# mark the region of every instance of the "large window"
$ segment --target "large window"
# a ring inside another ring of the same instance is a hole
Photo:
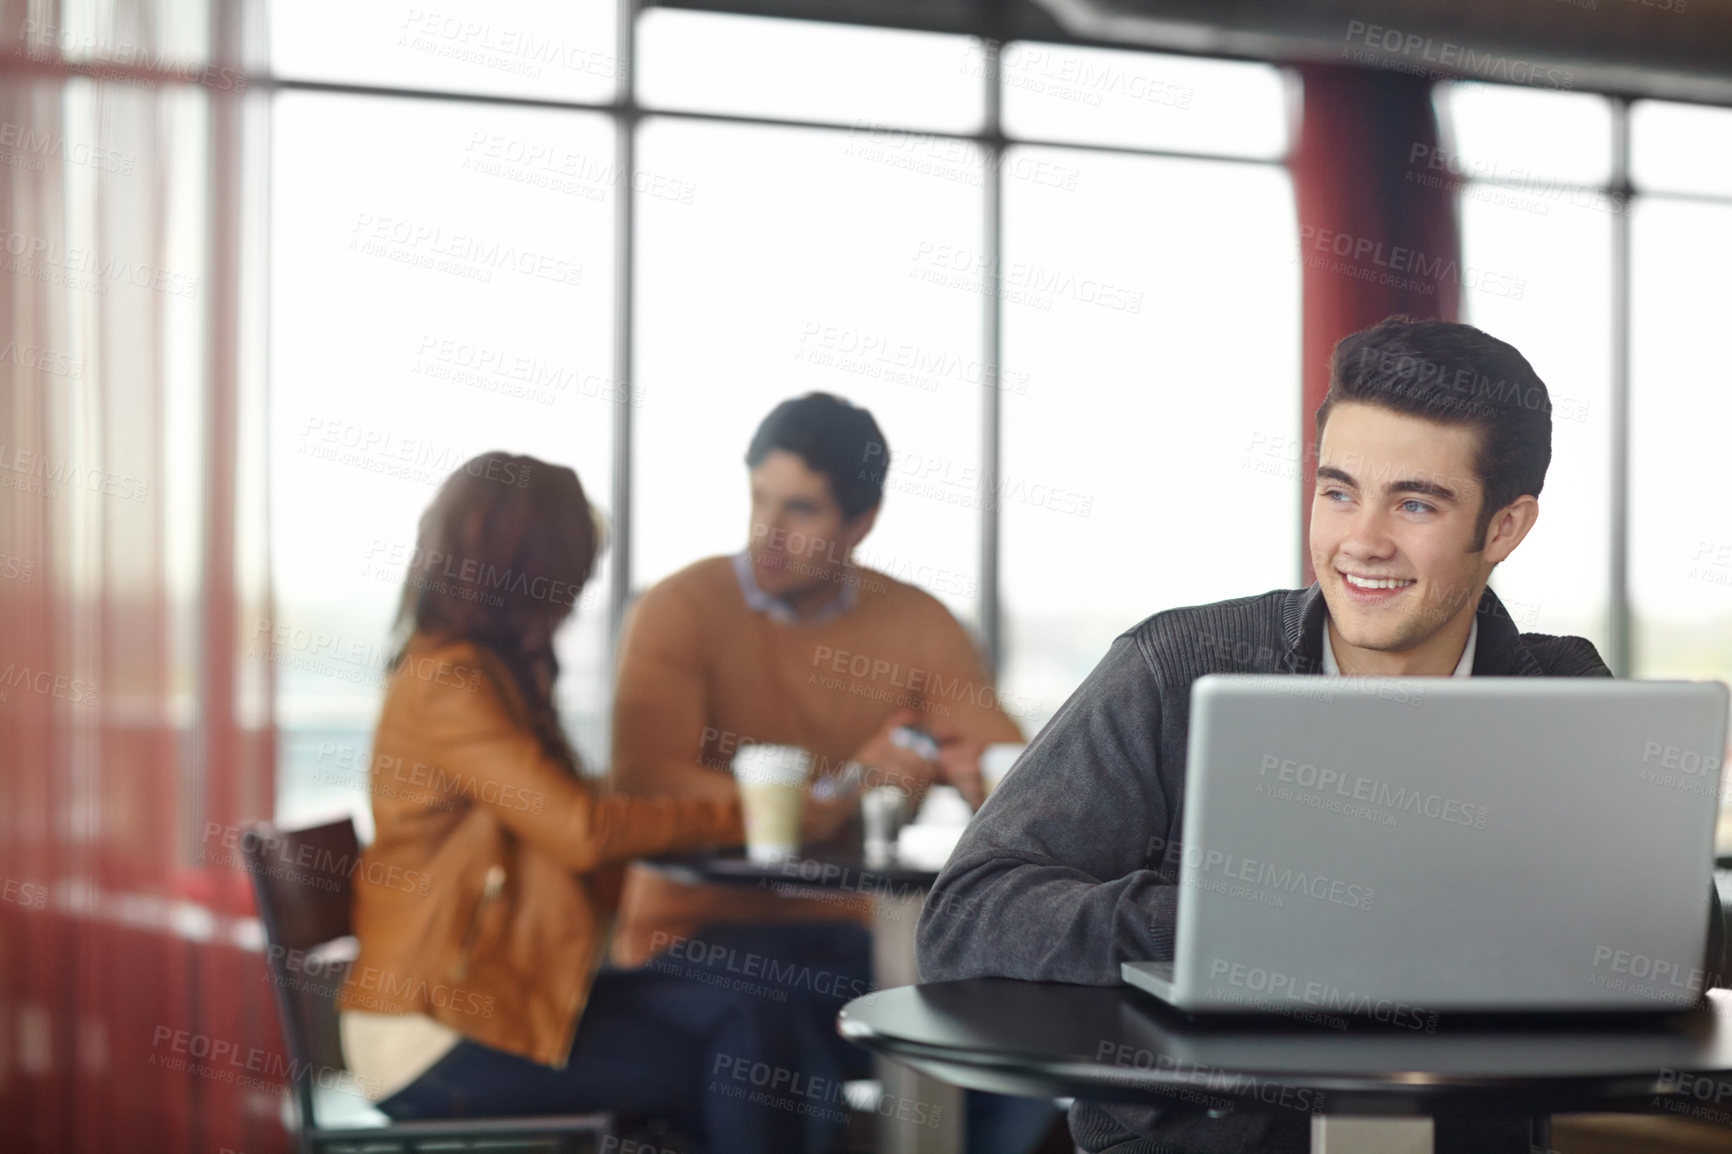
[[[1518,347],[1547,385],[1553,406],[1553,458],[1541,498],[1541,517],[1521,548],[1493,574],[1492,584],[1523,630],[1586,636],[1615,661],[1610,572],[1612,517],[1611,461],[1613,419],[1612,231],[1610,106],[1604,97],[1471,84],[1446,86],[1440,100],[1449,145],[1411,160],[1416,174],[1449,179],[1462,172],[1471,177],[1460,192],[1463,319]]]
[[[1641,675],[1732,678],[1732,520],[1716,510],[1727,469],[1725,430],[1732,429],[1732,398],[1723,333],[1732,308],[1732,292],[1725,275],[1732,249],[1732,111],[1644,101],[1630,108],[1631,179],[1640,194],[1630,223],[1631,435],[1629,564],[1634,635],[1633,667]]]
[[[364,768],[396,598],[419,516],[441,478],[473,453],[500,447],[575,466],[599,506],[631,510],[614,552],[563,638],[565,720],[593,765],[606,765],[612,613],[620,601],[693,560],[744,546],[748,508],[742,456],[755,425],[777,401],[815,389],[840,393],[874,412],[893,451],[886,505],[860,559],[938,595],[1002,663],[1006,703],[1032,734],[1124,628],[1157,609],[1220,596],[1291,583],[1297,568],[1297,462],[1255,467],[1297,431],[1298,274],[1288,176],[1286,81],[1272,66],[649,8],[636,19],[633,59],[623,59],[612,6],[455,5],[376,18],[324,1],[272,6],[275,105],[272,333],[276,620],[259,626],[276,643],[283,732],[278,811],[285,822],[366,809]],[[617,374],[630,365],[629,409]]]
[[[277,669],[282,737],[278,816],[290,821],[351,809],[365,822],[365,770],[393,617],[421,515],[444,478],[477,453],[500,448],[574,466],[595,505],[610,507],[613,414],[622,394],[612,379],[613,122],[594,113],[289,91],[277,95],[274,110],[272,424],[275,620],[255,626],[253,644],[270,646]],[[607,690],[606,570],[561,638],[565,716],[589,760],[604,761]]]
[[[744,545],[747,505],[742,456],[754,424],[781,398],[833,390],[872,409],[894,453],[886,506],[861,558],[942,598],[998,661],[1006,703],[1031,732],[1049,717],[1120,631],[1160,609],[1291,584],[1299,566],[1298,266],[1287,155],[1290,81],[1269,65],[652,9],[638,16],[627,61],[611,6],[483,8],[370,22],[318,4],[274,5],[272,439],[277,618],[255,628],[277,659],[284,737],[279,816],[365,809],[362,773],[397,591],[418,518],[441,478],[474,452],[506,447],[574,466],[601,508],[631,512],[563,644],[565,718],[591,763],[606,765],[612,630],[623,601],[686,563]],[[1534,534],[1493,580],[1525,629],[1589,636],[1621,673],[1727,677],[1732,663],[1732,531],[1704,516],[1719,476],[1717,432],[1731,420],[1715,337],[1732,301],[1719,271],[1732,255],[1732,111],[1472,83],[1439,86],[1445,147],[1410,159],[1414,175],[1459,187],[1466,319],[1519,346],[1552,388],[1555,455]]]
[[[1291,255],[1297,233],[1288,175],[1279,167],[1042,149],[1017,150],[1012,157],[1076,173],[1076,188],[1013,184],[1005,195],[1004,462],[1001,491],[1005,695],[1029,730],[1044,722],[1100,659],[1115,636],[1155,611],[1294,585],[1298,568],[1299,464],[1298,266]],[[1233,221],[1232,227],[1179,227],[1180,222]]]
[[[1287,91],[1280,71],[1268,66],[1041,43],[1017,43],[998,53],[1005,130],[1011,138],[1042,142],[1009,148],[1002,161],[1001,343],[1002,461],[995,502],[999,520],[1003,698],[1029,732],[1044,723],[1099,660],[1116,635],[1155,611],[1293,584],[1298,567],[1299,479],[1296,459],[1263,457],[1267,446],[1293,446],[1298,426],[1299,275],[1291,181],[1281,162],[1287,150]]]
[[[633,458],[636,493],[633,582],[641,588],[702,556],[740,550],[748,539],[744,454],[757,423],[778,401],[814,390],[836,393],[870,409],[884,432],[893,463],[883,513],[859,552],[864,563],[927,586],[966,619],[975,615],[979,560],[979,504],[927,498],[925,482],[979,472],[981,401],[979,378],[982,296],[919,279],[928,253],[979,249],[981,158],[972,146],[960,147],[955,172],[972,180],[946,180],[882,160],[883,133],[732,125],[654,117],[641,131],[640,163],[648,172],[677,171],[697,190],[693,203],[640,201],[636,383],[643,396]]]
[[[1716,512],[1725,472],[1724,432],[1732,423],[1721,334],[1732,305],[1724,269],[1732,253],[1732,110],[1644,100],[1630,103],[1584,94],[1539,93],[1486,84],[1443,88],[1439,97],[1455,140],[1447,155],[1416,162],[1460,185],[1465,265],[1495,268],[1525,289],[1520,297],[1468,291],[1466,319],[1521,347],[1550,388],[1554,404],[1554,462],[1541,498],[1542,516],[1530,538],[1493,579],[1527,629],[1589,636],[1620,672],[1639,677],[1732,679],[1732,521]],[[1722,824],[1721,851],[1732,850],[1732,806]]]

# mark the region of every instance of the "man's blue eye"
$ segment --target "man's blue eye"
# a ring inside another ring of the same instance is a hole
[[[1402,503],[1403,508],[1415,513],[1426,513],[1434,511],[1432,507],[1424,503],[1417,500],[1409,500]]]

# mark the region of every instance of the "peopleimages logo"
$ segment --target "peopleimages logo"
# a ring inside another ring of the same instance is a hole
[[[808,1116],[844,1123],[849,1120],[849,1108],[842,1081],[813,1075],[809,1072],[718,1052],[713,1062],[709,1092]],[[923,1127],[936,1127],[943,1122],[942,1106],[886,1093],[872,1106],[880,1116]]]
[[[371,859],[364,853],[352,856],[308,843],[291,844],[291,840],[277,834],[261,835],[242,827],[206,821],[199,859],[216,865],[241,868],[294,884],[306,885],[334,893],[342,889],[337,877],[358,878],[372,885],[421,896],[429,894],[432,874]],[[245,840],[256,837],[262,860],[256,865],[246,857]]]
[[[1277,907],[1284,905],[1279,893],[1264,894],[1238,886],[1224,885],[1221,879],[1328,902],[1350,908],[1370,910],[1375,898],[1375,887],[1357,882],[1351,882],[1222,851],[1174,842],[1168,845],[1161,863],[1168,868],[1175,862],[1182,862],[1186,872],[1181,876],[1181,884],[1243,897]]]
[[[1349,20],[1344,38],[1348,43],[1342,49],[1342,57],[1360,63],[1425,75],[1471,74],[1481,79],[1565,89],[1569,88],[1574,78],[1573,70],[1543,65],[1498,53],[1484,52],[1470,46],[1359,20]],[[1426,64],[1439,65],[1439,69],[1424,68]]]
[[[1367,1016],[1378,1022],[1416,1031],[1436,1033],[1438,1012],[1384,998],[1365,995],[1320,982],[1302,980],[1292,975],[1213,957],[1209,963],[1209,981],[1222,983],[1227,989],[1223,993],[1242,991],[1245,996],[1235,999],[1252,1008],[1284,1008],[1297,1004],[1315,1007],[1323,1010]]]
[[[112,39],[26,18],[20,28],[22,44],[15,48],[14,54],[38,60],[51,59],[56,56],[97,64],[87,75],[106,82],[149,87],[154,87],[159,77],[150,74],[166,74],[161,78],[183,80],[225,92],[244,93],[248,84],[245,75],[236,69],[180,59],[168,51]]]
[[[530,248],[406,219],[361,212],[353,226],[347,249],[365,255],[378,256],[490,283],[493,271],[509,271],[558,284],[577,286],[582,282],[583,264],[553,252],[539,252]]]
[[[1484,829],[1488,814],[1487,808],[1443,796],[1395,786],[1356,774],[1348,775],[1339,770],[1267,754],[1262,757],[1259,767],[1259,777],[1273,776],[1277,781],[1323,792],[1332,792],[1340,797],[1399,812],[1416,814],[1448,823]]]
[[[1424,251],[1308,225],[1301,225],[1301,263],[1307,267],[1342,273],[1357,278],[1412,289],[1428,295],[1435,290],[1435,282],[1453,282],[1469,289],[1515,300],[1524,299],[1527,280],[1462,263],[1443,255],[1428,256]],[[1316,255],[1305,255],[1304,248],[1311,248]]]
[[[47,670],[9,662],[0,673],[0,702],[5,702],[12,691],[29,692],[79,705],[92,705],[96,703],[99,689],[98,683]]]
[[[48,888],[40,883],[23,882],[7,879],[0,887],[0,901],[15,904],[27,909],[41,910],[46,908],[48,899]]]
[[[544,66],[611,79],[624,77],[628,71],[624,62],[610,53],[539,34],[537,30],[492,24],[433,9],[429,10],[410,6],[399,26],[397,46],[531,78],[541,78]]]
[[[1653,740],[1645,741],[1637,777],[1638,781],[1699,795],[1722,793],[1722,759],[1717,753],[1686,749]]]
[[[8,259],[3,263],[8,272],[67,284],[71,287],[105,296],[109,284],[124,284],[190,299],[198,298],[201,279],[170,269],[112,254],[102,256],[90,249],[69,247],[56,238],[34,235],[14,229],[0,221],[0,247]]]
[[[1096,1062],[1111,1061],[1114,1065],[1130,1070],[1176,1076],[1198,1089],[1224,1093],[1236,1098],[1253,1097],[1264,1104],[1309,1112],[1321,1112],[1324,1102],[1323,1091],[1294,1087],[1211,1065],[1189,1061],[1109,1039],[1098,1041],[1095,1057]],[[1184,1093],[1177,1087],[1170,1087],[1173,1092]]]
[[[874,987],[860,978],[748,951],[742,952],[734,947],[656,930],[652,935],[651,949],[664,970],[669,969],[667,962],[673,960],[689,963],[692,968],[715,971],[714,976],[729,988],[773,997],[785,1002],[788,990],[802,990],[837,1000],[850,1000],[872,991]],[[745,979],[763,979],[769,986],[753,983]]]
[[[346,1070],[294,1060],[260,1048],[160,1024],[154,1028],[148,1064],[250,1089],[280,1092],[280,1086],[306,1077],[321,1089],[360,1092],[376,1099],[384,1090],[377,1080],[359,1077]]]
[[[1717,977],[1697,967],[1685,967],[1674,961],[1607,945],[1596,945],[1593,952],[1591,984],[1604,988],[1654,1000],[1683,1005],[1693,1004],[1704,990],[1717,984]]]
[[[0,157],[0,163],[41,172],[48,161],[84,166],[119,175],[131,175],[136,165],[136,155],[111,147],[70,139],[62,135],[38,131],[24,124],[8,121],[0,123],[0,149],[6,150]]]

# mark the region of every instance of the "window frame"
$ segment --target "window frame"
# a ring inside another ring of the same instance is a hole
[[[981,150],[987,177],[982,183],[983,258],[991,271],[999,268],[1003,253],[1003,163],[1009,147],[1036,146],[1169,159],[1223,161],[1289,170],[1295,134],[1289,117],[1286,148],[1280,155],[1260,157],[1012,135],[1004,131],[1002,53],[1014,43],[1035,43],[1257,63],[1278,69],[1291,91],[1293,71],[1282,63],[1216,54],[1166,52],[1042,33],[1039,37],[1008,34],[1004,38],[975,34],[982,46],[983,117],[977,129],[966,132],[907,127],[935,139],[972,143]],[[774,127],[849,130],[854,124],[822,120],[644,107],[635,93],[638,73],[637,18],[644,9],[636,0],[618,0],[614,58],[624,63],[613,100],[605,102],[545,99],[428,88],[401,88],[271,75],[266,85],[277,92],[322,92],[362,98],[385,97],[535,107],[606,114],[615,121],[616,172],[636,172],[639,126],[650,117]],[[616,664],[621,626],[632,593],[634,406],[629,402],[635,368],[636,196],[615,196],[613,291],[613,379],[620,382],[626,401],[613,407],[611,492],[612,540],[605,560],[611,580],[607,610],[607,667]],[[1002,359],[1003,304],[995,270],[993,289],[982,294],[981,361],[991,379],[983,380],[980,436],[982,492],[995,492],[1002,469],[1002,395],[997,378]],[[1002,668],[1003,627],[999,588],[1001,525],[996,501],[979,502],[980,557],[976,609],[980,643],[989,673],[996,677]]]

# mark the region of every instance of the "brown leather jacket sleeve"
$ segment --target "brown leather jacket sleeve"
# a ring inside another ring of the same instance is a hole
[[[407,678],[412,703],[400,715],[409,731],[407,744],[429,755],[398,771],[447,808],[466,801],[487,808],[506,829],[577,873],[586,873],[612,863],[659,854],[741,842],[743,834],[738,797],[711,799],[641,799],[607,795],[592,781],[574,778],[544,750],[519,715],[513,687],[502,686],[491,672],[466,680]],[[460,652],[456,661],[486,670],[492,663]]]

